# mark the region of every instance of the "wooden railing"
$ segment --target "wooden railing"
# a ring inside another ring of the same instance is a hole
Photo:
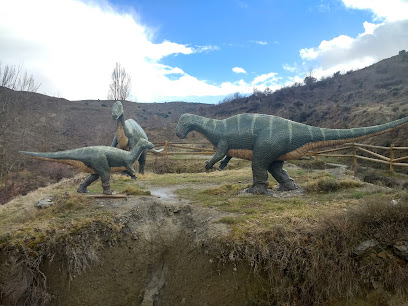
[[[317,160],[319,156],[332,157],[348,157],[353,159],[353,165],[357,165],[357,160],[365,160],[373,162],[378,163],[389,165],[389,171],[394,172],[394,166],[408,167],[408,163],[402,162],[408,160],[408,155],[402,156],[404,151],[408,151],[408,147],[395,147],[393,144],[389,147],[369,145],[365,144],[354,143],[350,143],[337,148],[329,149],[328,150],[308,152],[308,156],[314,156]],[[349,154],[333,154],[333,152],[343,151],[344,150],[348,150],[352,152]],[[383,152],[388,152],[387,156],[377,153],[372,150],[379,150]],[[364,156],[358,154],[362,152],[371,157]]]
[[[395,166],[408,167],[408,162],[403,162],[408,160],[408,154],[403,151],[408,151],[408,147],[397,147],[393,145],[389,147],[371,145],[355,143],[349,143],[336,148],[319,151],[319,150],[308,152],[306,156],[314,156],[317,160],[319,156],[330,157],[340,157],[342,158],[347,157],[353,159],[353,164],[356,165],[359,159],[389,165],[389,169],[393,172]],[[213,155],[215,152],[210,143],[192,143],[170,142],[166,141],[163,143],[155,143],[155,147],[159,148],[164,147],[162,154],[167,156],[170,155]],[[388,156],[372,151],[374,150],[386,152]],[[338,154],[334,152],[345,151],[347,150],[351,153],[346,153]],[[366,156],[359,154],[363,152]]]

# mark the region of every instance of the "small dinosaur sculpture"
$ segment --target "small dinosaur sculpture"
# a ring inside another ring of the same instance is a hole
[[[113,105],[112,112],[112,119],[117,121],[117,126],[116,131],[111,147],[118,147],[124,150],[131,150],[136,144],[140,139],[149,140],[146,134],[140,125],[136,121],[132,119],[127,119],[125,122],[124,116],[124,112],[122,103],[120,101],[116,101]],[[144,170],[147,154],[147,150],[144,150],[138,159],[139,164],[139,168],[138,172],[144,175]],[[152,149],[152,153],[159,153],[163,151],[163,149],[159,150]],[[135,180],[137,176],[126,173],[132,176]]]
[[[127,151],[107,146],[93,146],[58,152],[32,152],[20,151],[20,153],[31,157],[37,159],[62,163],[68,164],[77,168],[83,172],[92,173],[80,185],[77,191],[80,193],[86,193],[89,185],[100,177],[102,182],[103,192],[105,194],[112,194],[109,181],[110,179],[110,172],[116,172],[126,170],[134,176],[135,174],[135,170],[133,164],[145,150],[153,149],[154,145],[146,139],[142,139],[136,143],[136,144],[131,151]]]
[[[380,125],[368,127],[345,129],[331,129],[315,127],[299,123],[279,117],[270,115],[244,113],[221,120],[212,119],[192,114],[184,114],[180,117],[176,129],[176,135],[182,139],[186,137],[188,133],[194,130],[204,135],[213,145],[217,149],[215,154],[205,165],[206,169],[210,169],[225,156],[227,161],[232,157],[252,160],[253,184],[247,191],[253,193],[267,194],[268,186],[268,172],[278,181],[280,190],[289,190],[298,189],[297,185],[283,168],[283,161],[300,158],[310,150],[320,147],[335,145],[358,140],[380,134],[408,123],[408,117]]]

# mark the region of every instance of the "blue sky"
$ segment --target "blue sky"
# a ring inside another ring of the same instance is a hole
[[[200,1],[174,0],[170,1],[138,0],[98,0],[90,1],[68,0],[0,0],[0,60],[3,64],[20,65],[42,83],[39,92],[72,100],[91,99],[106,99],[112,71],[117,61],[123,66],[132,78],[132,92],[130,100],[141,102],[187,101],[194,102],[217,103],[227,95],[237,92],[248,94],[255,88],[263,90],[267,87],[273,90],[299,82],[309,73],[318,78],[330,75],[337,71],[345,72],[362,68],[383,59],[397,54],[400,50],[408,48],[408,0],[312,0],[308,1],[282,0],[212,0]]]

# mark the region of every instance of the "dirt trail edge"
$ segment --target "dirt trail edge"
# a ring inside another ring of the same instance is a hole
[[[119,211],[118,220],[123,226],[119,234],[108,237],[99,237],[103,244],[98,256],[99,259],[83,272],[76,275],[70,280],[62,260],[55,258],[44,265],[44,271],[47,277],[48,289],[52,296],[51,304],[66,305],[239,305],[247,305],[249,301],[246,293],[249,271],[249,266],[245,267],[232,264],[221,264],[214,254],[206,254],[205,245],[212,239],[226,235],[228,231],[227,226],[217,221],[223,216],[219,211],[198,207],[193,207],[185,200],[179,200],[169,189],[153,191],[153,196],[131,197],[127,200],[111,199],[105,200],[95,199],[95,205],[100,205],[107,209]],[[154,195],[165,192],[166,196],[158,197]]]

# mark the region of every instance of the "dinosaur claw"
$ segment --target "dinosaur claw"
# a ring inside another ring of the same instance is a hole
[[[77,190],[77,193],[88,193],[89,192],[86,187],[84,187],[80,185]]]
[[[110,189],[105,189],[104,187],[103,194],[108,195],[112,195],[113,194],[113,190],[109,188]]]
[[[209,161],[206,161],[205,164],[205,169],[208,170],[212,169],[213,167],[213,165],[210,165]]]

